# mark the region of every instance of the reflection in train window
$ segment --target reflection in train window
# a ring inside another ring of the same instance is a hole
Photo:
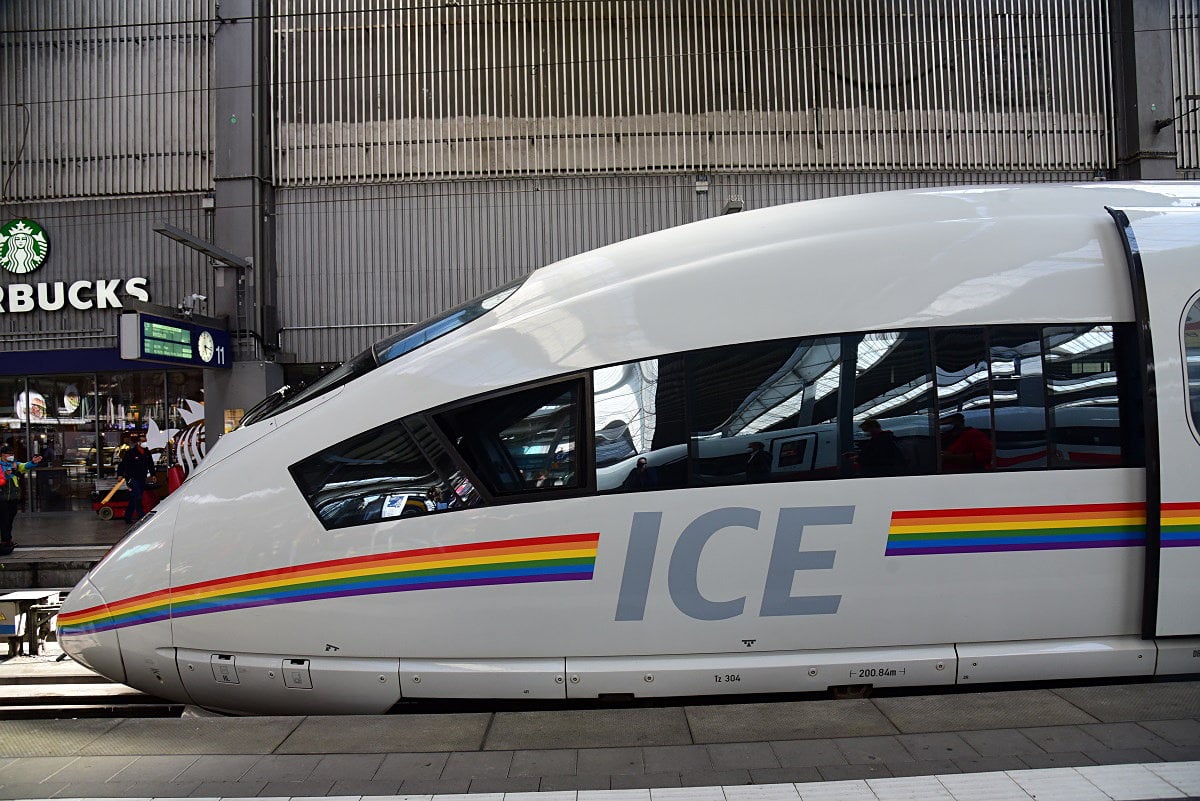
[[[838,336],[714,348],[690,354],[687,362],[692,446],[691,484],[695,486],[836,476],[839,466],[837,418],[841,365],[841,344]]]
[[[335,528],[479,505],[488,493],[512,500],[573,495],[591,488],[603,493],[822,478],[875,477],[975,470],[1137,466],[1144,463],[1139,385],[1131,324],[1048,326],[1015,325],[850,334],[726,346],[598,368],[592,373],[591,407],[581,410],[585,380],[575,376],[474,400],[436,414],[417,414],[346,440],[291,466],[295,480],[325,527]],[[1200,303],[1190,308],[1183,332],[1193,424],[1200,424]],[[954,444],[971,429],[973,465],[964,467]],[[589,410],[594,424],[590,443],[581,428]]]
[[[992,428],[990,380],[986,329],[981,328],[959,328],[935,331],[933,340],[936,375],[937,406],[942,422],[939,428],[939,451],[943,461],[942,470],[952,472],[962,472],[968,469],[991,469],[991,460],[987,464],[957,465],[949,464],[946,459],[947,449],[953,446],[954,438],[963,436],[966,429],[974,429],[983,433],[990,441]],[[953,415],[962,415],[962,429],[955,430],[950,421]]]
[[[1047,388],[1047,406],[1054,444],[1052,466],[1060,467],[1118,466],[1122,464],[1122,433],[1113,331],[1112,326],[1053,326],[1045,329]]]
[[[594,453],[598,491],[636,491],[682,487],[686,485],[687,469],[687,441],[684,423],[684,374],[682,357],[663,357],[597,369],[593,376]]]
[[[353,437],[319,452],[291,466],[291,472],[301,491],[325,527],[331,529],[421,515],[436,510],[431,491],[440,486],[442,481],[402,424],[396,421]]]
[[[854,448],[848,452],[850,462],[847,472],[851,475],[866,477],[928,473],[936,469],[935,445],[933,433],[934,387],[930,368],[929,337],[927,331],[871,333],[854,338],[857,351],[853,401],[854,407]]]
[[[995,444],[995,464],[998,469],[1038,469],[1047,467],[1047,439],[1042,357],[1041,328],[1036,326],[1007,326],[990,329],[989,336],[993,437]]]
[[[522,493],[541,494],[551,490],[581,487],[578,459],[580,380],[533,387],[479,401],[437,415],[436,419],[463,459],[493,493],[507,495]]]

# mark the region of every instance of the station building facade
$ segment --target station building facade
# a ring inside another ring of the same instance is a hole
[[[143,431],[166,463],[188,464],[259,399],[282,384],[304,382],[403,328],[562,257],[635,235],[720,214],[827,196],[949,184],[1200,178],[1200,0],[1062,0],[969,4],[948,0],[894,4],[797,0],[768,4],[724,0],[370,4],[338,0],[134,0],[122,3],[13,0],[0,6],[0,268],[0,424],[26,455],[49,451],[56,463],[30,492],[33,510],[90,509],[95,491],[110,485],[124,434]],[[137,310],[226,326],[232,335],[232,366],[224,369],[123,359],[119,318]]]

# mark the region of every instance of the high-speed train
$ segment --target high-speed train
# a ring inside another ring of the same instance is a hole
[[[568,258],[374,346],[304,390],[274,395],[219,441],[198,468],[73,589],[58,618],[58,636],[69,655],[106,676],[158,696],[234,713],[380,713],[409,698],[561,699],[797,692],[861,686],[928,685],[1200,673],[1200,183],[1176,182],[916,190],[803,202],[689,224]]]

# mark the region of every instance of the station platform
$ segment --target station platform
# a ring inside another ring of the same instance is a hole
[[[145,713],[125,713],[131,706],[155,701],[64,660],[51,642],[39,655],[0,660],[0,799],[245,797],[503,801],[718,801],[750,800],[883,801],[931,798],[964,801],[1133,801],[1137,799],[1200,798],[1200,681],[1103,682],[932,693],[887,693],[866,700],[795,697],[615,706],[413,705],[386,716],[225,717],[190,708],[157,708]],[[126,533],[122,523],[75,512],[20,515],[16,529],[17,551],[1,560],[0,574],[24,589],[18,571],[53,576],[48,565],[73,563],[86,570]],[[61,706],[54,719],[4,713],[37,704]],[[81,693],[91,699],[90,717],[71,717],[70,698]],[[66,579],[46,586],[71,587]]]
[[[94,513],[82,511],[69,512],[19,513],[14,528],[14,540],[17,546],[13,553],[0,558],[0,590],[43,588],[70,588],[123,537],[128,528],[121,520],[102,520]]]
[[[111,547],[123,537],[128,527],[120,518],[104,521],[93,512],[83,511],[41,512],[30,513],[22,511],[17,516],[14,527],[14,539],[18,545],[17,553],[24,549],[71,546],[96,546]]]
[[[385,716],[225,717],[188,709],[180,717],[31,720],[0,720],[0,798],[197,797],[477,798],[492,801],[624,801],[628,799],[923,799],[1144,799],[1200,797],[1200,680],[1144,683],[1097,683],[836,700],[806,697],[619,707],[488,708],[416,706]]]

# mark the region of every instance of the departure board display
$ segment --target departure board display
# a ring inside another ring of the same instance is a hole
[[[210,368],[227,368],[231,366],[231,337],[227,331],[196,324],[186,320],[173,319],[141,312],[124,313],[121,318],[121,356],[125,359]]]
[[[178,326],[165,324],[143,319],[142,323],[143,335],[143,347],[147,355],[167,356],[173,358],[191,360],[195,354],[192,345],[192,332]]]

